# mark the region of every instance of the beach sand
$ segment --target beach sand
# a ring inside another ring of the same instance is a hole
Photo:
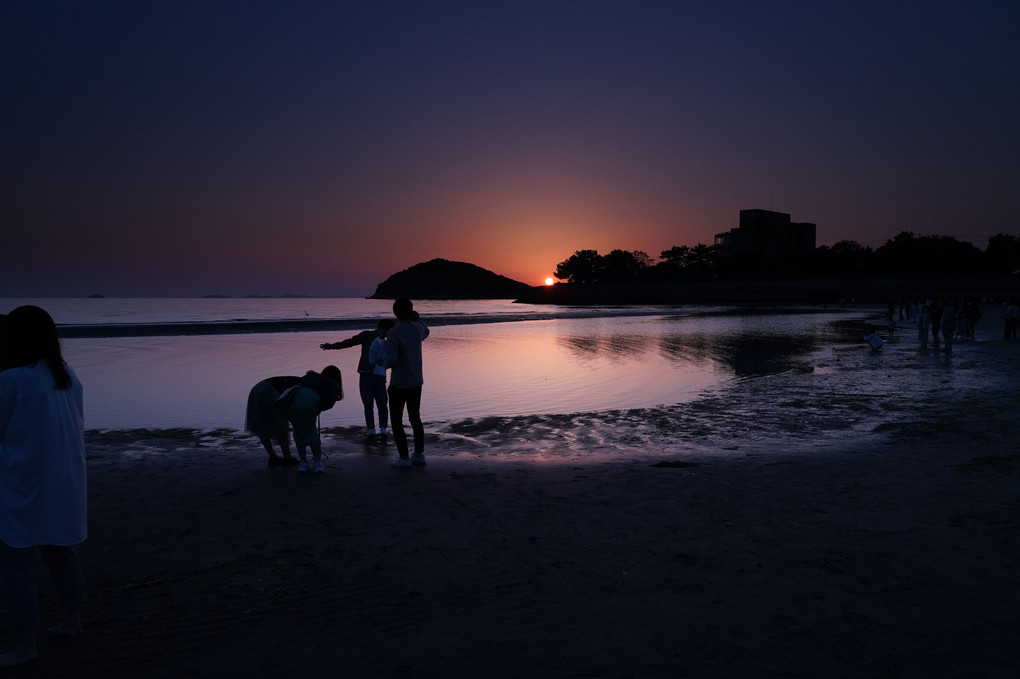
[[[1020,438],[1019,434],[1020,344],[993,341],[962,345],[952,358],[903,346],[879,359],[860,351],[833,353],[815,371],[739,381],[697,403],[660,409],[557,418],[515,418],[429,427],[429,466],[405,471],[392,470],[393,449],[364,448],[346,430],[328,433],[326,474],[301,476],[292,469],[267,468],[257,441],[227,432],[91,432],[88,438],[90,537],[80,550],[87,578],[86,636],[78,640],[40,639],[41,659],[25,676],[126,677],[300,676],[316,672],[352,677],[1007,677],[1020,676]],[[45,593],[43,614],[53,619],[52,594]]]

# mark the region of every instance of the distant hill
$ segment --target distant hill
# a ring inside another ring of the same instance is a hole
[[[530,290],[531,286],[494,273],[470,263],[458,262],[437,258],[411,267],[392,275],[378,286],[371,299],[394,299],[398,297],[408,297],[414,299],[516,299]]]

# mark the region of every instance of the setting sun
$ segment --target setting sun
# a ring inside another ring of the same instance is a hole
[[[545,285],[550,286],[554,284],[554,279],[551,277],[547,277],[545,280]]]

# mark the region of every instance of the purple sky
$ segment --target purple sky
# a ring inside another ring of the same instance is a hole
[[[737,226],[739,209],[771,208],[817,224],[819,246],[850,238],[875,248],[901,231],[954,236],[983,248],[994,233],[1020,233],[1020,2],[905,2],[492,2],[11,1],[1,8],[0,193],[3,265],[0,269],[0,296],[165,296],[270,294],[367,295],[390,274],[436,256],[468,262],[535,285],[578,248],[642,250],[654,257],[673,246],[713,242],[714,234]]]

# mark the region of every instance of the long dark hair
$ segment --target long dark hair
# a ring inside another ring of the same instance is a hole
[[[337,383],[340,388],[340,393],[339,398],[341,401],[344,397],[341,371],[335,365],[327,365],[320,374],[324,378],[329,379]]]
[[[0,369],[4,370],[32,364],[45,359],[51,373],[59,390],[68,390],[71,385],[71,379],[62,356],[55,323],[50,315],[44,310],[36,306],[27,305],[16,308],[4,318],[0,340]]]

